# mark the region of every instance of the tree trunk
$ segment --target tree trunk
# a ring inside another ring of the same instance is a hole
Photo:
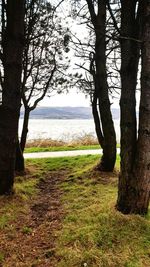
[[[15,170],[18,171],[24,171],[25,169],[23,153],[25,148],[27,137],[28,129],[29,117],[30,113],[30,109],[27,107],[25,107],[24,118],[22,131],[20,145],[18,140],[16,151],[16,161]]]
[[[136,197],[131,200],[132,209],[135,213],[142,214],[146,214],[148,211],[149,202],[150,198],[150,2],[145,0],[145,7],[143,19],[144,24],[143,31],[143,38],[142,51],[142,55],[141,86],[141,99],[140,103],[139,122],[139,128],[138,137],[137,150],[135,164],[133,174],[135,181]]]
[[[28,107],[25,107],[24,119],[22,131],[20,145],[21,151],[24,152],[25,147],[27,138],[28,128],[29,119],[30,111]]]
[[[19,138],[17,143],[16,150],[16,156],[15,167],[15,171],[22,172],[26,171],[25,170],[25,167],[23,154],[21,148],[20,149]]]
[[[104,147],[104,139],[103,134],[101,128],[101,124],[98,110],[97,105],[98,105],[97,100],[96,92],[94,92],[94,94],[92,104],[92,112],[94,120],[95,128],[96,133],[97,137],[99,143],[102,148]]]
[[[135,96],[137,80],[137,76],[139,56],[139,46],[137,42],[130,39],[131,38],[138,39],[136,20],[135,19],[136,5],[136,1],[125,0],[121,0],[121,33],[122,37],[127,37],[127,39],[121,39],[121,98],[120,102],[121,114],[121,160],[121,170],[119,178],[119,185],[118,198],[117,205],[119,210],[124,210],[126,203],[130,197],[131,192],[129,192],[128,186],[130,182],[130,176],[132,172],[135,157],[137,136],[136,110],[136,101]],[[126,207],[127,211],[129,209]]]
[[[99,169],[103,171],[113,171],[115,165],[116,159],[116,137],[113,120],[112,121],[112,116],[110,108],[110,102],[108,97],[105,101],[101,102],[100,100],[99,105],[102,127],[103,131],[104,141],[103,150],[103,154],[101,160]]]
[[[102,141],[103,155],[101,161],[99,165],[99,169],[103,171],[113,171],[116,159],[116,136],[110,107],[110,103],[108,93],[107,73],[106,68],[106,6],[107,0],[97,0],[97,11],[95,11],[95,3],[91,0],[86,0],[87,2],[91,18],[91,21],[94,27],[95,35],[95,52],[93,60],[95,64],[94,69],[93,77],[94,81],[94,94],[96,95],[98,102],[98,106],[99,110],[95,107],[95,103],[93,103],[93,112],[95,123],[96,132],[99,134],[98,140],[100,139],[104,141]]]
[[[103,0],[98,2],[98,14],[96,18],[95,29],[96,36],[95,53],[96,72],[95,81],[95,89],[98,97],[99,105],[99,111],[102,128],[103,136],[104,137],[103,154],[100,164],[99,168],[104,171],[113,171],[116,159],[116,137],[110,106],[110,102],[108,94],[108,88],[106,68],[106,2],[107,1]]]
[[[2,47],[3,45],[3,56],[4,78],[3,88],[2,95],[2,104],[0,107],[0,194],[10,193],[12,190],[14,179],[15,160],[16,148],[18,129],[18,125],[21,102],[21,96],[20,92],[21,82],[22,60],[23,43],[24,21],[24,0],[18,0],[14,1],[10,0],[7,0],[7,16],[6,29],[3,33],[4,37]]]
[[[143,214],[147,213],[149,201],[150,193],[150,125],[150,38],[149,34],[150,28],[150,4],[148,4],[146,0],[142,2],[143,7],[144,25],[143,32],[142,59],[141,88],[141,97],[139,117],[139,128],[138,141],[136,138],[135,124],[133,124],[135,120],[135,116],[133,110],[129,109],[130,104],[134,105],[134,96],[129,94],[128,90],[126,93],[127,101],[124,103],[122,100],[121,110],[122,108],[122,124],[121,122],[122,130],[121,155],[121,173],[119,183],[119,188],[117,206],[118,210],[124,213],[134,213]],[[128,81],[128,86],[132,85],[133,92],[136,85],[135,68],[136,64],[133,65],[129,65],[130,67],[128,70],[128,79],[126,73],[126,81]],[[139,57],[134,52],[139,50],[132,43],[132,52],[128,61],[135,63],[137,62],[136,57]],[[126,11],[128,15],[128,25],[133,25],[133,21],[129,21],[129,12]],[[129,51],[129,47],[126,47],[126,52]],[[122,132],[126,130],[127,136]],[[135,59],[133,61],[133,54]],[[124,112],[128,110],[131,112]],[[128,3],[125,1],[125,5]],[[124,93],[125,96],[125,90]]]
[[[0,194],[10,193],[12,190],[14,179],[15,156],[16,135],[16,132],[18,125],[17,126],[18,113],[7,108],[3,106],[0,106]]]

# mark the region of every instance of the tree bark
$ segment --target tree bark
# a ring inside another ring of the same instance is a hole
[[[133,213],[144,214],[148,212],[148,208],[150,193],[150,34],[149,36],[150,28],[150,4],[146,0],[142,2],[142,15],[144,22],[144,26],[142,29],[143,34],[142,53],[142,60],[141,83],[141,98],[139,116],[139,126],[138,141],[136,138],[135,117],[133,108],[135,109],[134,99],[133,92],[131,96],[127,90],[126,94],[127,100],[125,104],[122,100],[121,108],[122,112],[121,124],[122,128],[121,157],[121,173],[119,181],[119,186],[117,206],[118,210],[126,214]],[[136,77],[132,70],[136,70],[135,66],[129,65],[128,76],[126,74],[126,80],[128,84],[133,86],[131,89],[135,92]],[[132,49],[129,56],[128,61],[136,63],[137,61],[135,55],[135,60],[133,60],[133,56],[135,51],[138,49],[132,44]],[[129,20],[129,13],[126,10],[129,23],[127,25],[133,25],[133,21]],[[125,96],[125,90],[122,86],[123,93]],[[129,108],[132,103],[132,110]],[[127,137],[123,132],[127,132]],[[125,5],[127,6],[127,1],[125,1]],[[135,17],[135,10],[134,12],[133,12]],[[127,52],[127,46],[126,49]]]
[[[16,150],[16,159],[15,170],[20,172],[25,170],[24,159],[23,153],[25,148],[27,137],[28,129],[29,117],[30,113],[30,109],[27,107],[25,107],[24,118],[22,131],[20,143],[19,144],[19,140],[18,139]]]
[[[25,167],[23,154],[20,146],[19,139],[18,140],[16,148],[16,156],[15,167],[15,171],[22,172],[26,171],[25,170]]]
[[[126,204],[132,193],[133,192],[129,192],[130,177],[131,175],[134,163],[136,149],[137,135],[136,109],[136,100],[135,95],[136,91],[137,77],[139,57],[139,43],[130,38],[138,39],[138,32],[136,18],[136,1],[122,0],[121,3],[121,37],[127,37],[120,40],[121,46],[121,97],[120,101],[121,115],[120,128],[121,126],[121,169],[119,179],[118,197],[117,204],[118,209],[128,213],[128,208],[125,209]]]
[[[106,0],[99,0],[98,3],[98,13],[96,18],[95,29],[96,36],[95,53],[96,72],[95,81],[95,89],[98,97],[99,111],[102,128],[103,135],[104,139],[103,150],[103,155],[100,164],[99,169],[105,171],[113,171],[116,159],[116,137],[110,106],[110,102],[108,94],[107,72],[106,71]]]
[[[92,112],[94,120],[95,128],[96,133],[97,137],[99,143],[102,148],[104,147],[104,139],[101,127],[101,125],[99,113],[97,106],[98,106],[96,92],[94,92],[94,94],[92,104]]]
[[[145,0],[145,6],[143,18],[143,36],[142,41],[143,39],[142,48],[142,55],[141,86],[141,99],[140,103],[139,122],[139,130],[138,135],[137,150],[135,164],[133,174],[135,181],[136,195],[135,199],[132,199],[133,203],[132,205],[132,209],[135,213],[142,214],[146,214],[148,211],[149,202],[150,198],[150,2]]]
[[[94,61],[95,63],[94,74],[92,70],[91,74],[93,75],[94,83],[94,95],[92,107],[94,120],[95,124],[96,133],[97,133],[98,140],[103,149],[103,155],[99,164],[98,168],[103,171],[113,171],[116,159],[116,136],[110,106],[110,102],[108,94],[107,72],[106,69],[106,4],[107,0],[98,0],[97,5],[97,12],[95,12],[95,8],[92,0],[86,0],[87,2],[91,18],[91,21],[94,27],[95,35],[95,50]],[[96,108],[98,103],[98,109]]]
[[[25,107],[24,118],[22,132],[21,136],[20,147],[23,154],[25,147],[27,138],[28,128],[29,121],[30,109],[27,107]]]
[[[18,129],[18,125],[21,102],[21,95],[20,91],[21,83],[22,59],[23,44],[24,22],[24,0],[18,0],[14,1],[10,0],[7,0],[6,7],[6,19],[7,19],[5,32],[3,32],[3,56],[4,78],[3,86],[2,90],[2,104],[0,107],[0,194],[10,193],[12,190],[14,179],[15,159],[17,139]]]

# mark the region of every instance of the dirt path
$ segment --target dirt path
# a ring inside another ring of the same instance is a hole
[[[40,182],[38,186],[39,192],[35,199],[30,203],[28,213],[26,214],[20,214],[17,220],[13,225],[16,229],[14,237],[12,233],[8,234],[8,229],[6,234],[2,235],[0,245],[0,251],[2,248],[4,252],[5,250],[6,259],[3,266],[6,267],[55,267],[59,259],[55,254],[55,247],[58,231],[61,226],[61,221],[64,214],[62,208],[60,199],[62,193],[58,186],[65,177],[65,172],[57,173],[59,172],[51,172]]]
[[[44,152],[28,153],[24,153],[24,158],[48,158],[61,157],[70,156],[68,157],[74,156],[87,155],[91,155],[102,154],[102,150],[100,149],[96,149],[94,150],[82,150],[66,151],[62,151],[48,152]]]
[[[73,156],[90,155],[101,155],[102,153],[102,149],[93,149],[89,150],[82,150],[66,151],[62,151],[48,152],[44,152],[28,153],[24,153],[24,157],[28,159],[29,158],[47,158],[62,157],[69,156],[69,157]],[[120,148],[117,148],[117,154],[121,153],[120,152]]]

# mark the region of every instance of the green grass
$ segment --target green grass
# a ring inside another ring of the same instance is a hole
[[[57,267],[77,267],[81,266],[90,267],[146,267],[150,266],[150,219],[148,214],[146,217],[141,217],[137,215],[123,215],[115,209],[115,205],[117,196],[117,173],[109,173],[105,174],[96,172],[93,168],[99,161],[99,157],[97,156],[84,156],[78,157],[50,159],[34,160],[33,162],[38,165],[40,163],[45,170],[68,170],[68,174],[66,179],[61,185],[61,189],[64,193],[63,194],[62,201],[65,212],[65,217],[62,223],[62,228],[57,234],[58,238],[57,243],[56,253],[60,259]],[[116,169],[119,169],[119,156],[117,156]]]
[[[28,214],[28,207],[27,202],[38,193],[37,187],[36,186],[39,181],[39,177],[41,177],[41,170],[37,168],[38,169],[36,169],[32,167],[32,173],[29,172],[27,175],[23,176],[19,176],[15,178],[14,191],[15,193],[12,195],[7,197],[3,196],[0,196],[0,230],[10,229],[14,221],[17,221],[18,214]],[[28,163],[29,168],[30,167],[30,163]]]
[[[61,200],[64,210],[64,216],[61,229],[56,232],[57,239],[55,253],[59,259],[57,267],[139,267],[150,267],[150,216],[141,217],[137,215],[123,215],[115,209],[115,205],[117,196],[117,180],[119,164],[119,156],[117,157],[116,170],[114,173],[100,173],[93,168],[99,161],[99,156],[96,155],[88,156],[57,158],[26,160],[27,166],[35,166],[36,170],[32,176],[24,178],[18,177],[15,186],[17,198],[13,201],[6,203],[1,203],[0,214],[0,229],[9,229],[9,222],[17,219],[18,212],[23,212],[27,214],[26,201],[38,193],[36,186],[37,182],[41,179],[46,179],[46,176],[49,171],[58,171],[62,174],[65,170],[66,179],[60,184],[60,188],[63,193]],[[27,225],[22,228],[22,232],[27,235],[32,233],[32,229]],[[47,258],[51,256],[51,251],[47,253]],[[22,200],[18,204],[18,197]],[[3,261],[3,254],[0,260]]]
[[[84,150],[89,150],[98,149],[102,148],[98,145],[83,145],[73,146],[69,146],[65,145],[67,146],[57,146],[41,147],[29,147],[25,148],[25,149],[24,153],[28,153],[41,152],[48,152],[63,151],[67,151]],[[117,148],[121,147],[119,146],[121,145],[117,144]]]
[[[113,174],[108,174],[104,176],[92,171],[93,166],[98,162],[98,156],[87,156],[85,157],[77,157],[61,159],[51,159],[44,161],[43,159],[43,164],[46,164],[48,169],[54,170],[63,169],[64,165],[70,171],[66,180],[61,186],[64,193],[62,200],[66,214],[63,223],[62,230],[58,233],[59,239],[57,242],[57,253],[61,259],[57,267],[71,266],[72,267],[81,266],[100,267],[98,266],[135,267],[150,266],[150,229],[149,220],[143,217],[132,215],[125,216],[115,210],[115,206],[117,194],[117,181]],[[117,169],[119,165],[119,158],[118,156],[117,165]]]
[[[23,233],[28,235],[29,234],[33,233],[32,232],[32,228],[28,227],[29,226],[24,226],[22,230]]]
[[[82,146],[78,145],[80,146],[61,146],[39,147],[31,147],[25,148],[25,151],[23,152],[27,153],[40,152],[47,152],[62,151],[67,151],[82,150],[96,149],[100,149],[100,146],[98,145],[80,145]]]
[[[20,182],[16,182],[15,186],[15,190],[18,195],[25,196],[29,197],[38,192],[37,191],[36,185],[38,181],[35,179],[30,179],[32,180],[28,179],[30,180],[25,180],[25,181],[23,180],[22,182],[18,181]]]
[[[3,262],[5,257],[4,253],[0,251],[0,264],[3,264],[1,263]],[[1,266],[2,266],[3,265],[1,265]]]
[[[71,173],[70,175],[72,175],[72,172],[82,171],[83,167],[85,170],[86,166],[88,169],[90,164],[95,165],[99,162],[99,156],[97,155],[88,155],[84,156],[68,157],[53,158],[49,158],[43,159],[45,158],[39,159],[29,159],[25,161],[28,163],[32,162],[36,167],[40,166],[41,172],[42,170],[46,173],[48,171],[57,171],[69,170],[67,171]]]

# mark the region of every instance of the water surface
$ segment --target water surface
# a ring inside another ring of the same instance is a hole
[[[75,138],[76,137],[84,136],[85,134],[89,134],[95,136],[96,136],[94,123],[92,119],[76,120],[75,119],[71,120],[71,119],[67,120],[63,120],[55,119],[57,120],[49,119],[30,119],[29,124],[28,140],[41,139],[45,139],[49,138],[59,140],[69,141]],[[119,142],[119,121],[115,119],[115,126],[117,134],[117,138]],[[20,135],[23,122],[22,118],[21,120],[20,118],[19,129],[19,135]]]

